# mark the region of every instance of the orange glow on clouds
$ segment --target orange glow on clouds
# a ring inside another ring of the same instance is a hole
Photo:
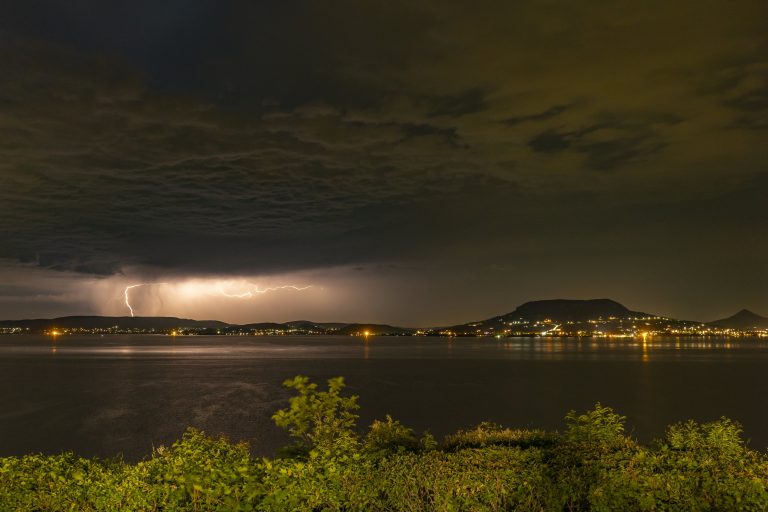
[[[193,279],[174,283],[170,282],[153,282],[137,283],[126,286],[123,290],[124,303],[131,316],[135,316],[137,311],[140,307],[137,300],[131,298],[132,296],[131,290],[143,287],[153,288],[152,296],[163,298],[173,298],[184,301],[192,301],[209,298],[230,299],[251,299],[272,292],[301,292],[311,289],[312,285],[283,284],[268,286],[262,286],[243,279]]]

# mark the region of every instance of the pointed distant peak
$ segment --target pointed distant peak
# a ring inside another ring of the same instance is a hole
[[[742,309],[730,317],[730,319],[749,319],[764,320],[766,318],[750,310],[746,309]]]
[[[768,319],[747,309],[742,309],[730,317],[710,322],[710,324],[721,327],[744,329],[764,328],[768,327]]]

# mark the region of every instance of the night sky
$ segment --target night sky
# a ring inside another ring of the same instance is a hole
[[[636,310],[707,321],[747,308],[768,315],[768,4],[764,1],[376,1],[30,0],[0,2],[0,318],[89,314],[127,315],[123,292],[128,284],[151,283],[130,290],[135,314],[246,321],[370,321],[427,326],[471,321],[507,312],[528,299],[610,297]]]

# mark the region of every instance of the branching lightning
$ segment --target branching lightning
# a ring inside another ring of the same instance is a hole
[[[153,285],[163,285],[169,283],[161,282],[156,283],[141,283],[130,285],[125,288],[123,293],[125,305],[126,305],[130,312],[131,317],[134,317],[134,311],[130,303],[129,298],[129,290],[137,287]]]
[[[286,290],[303,291],[313,287],[310,285],[303,286],[291,285],[284,285],[268,287],[260,287],[251,283],[245,283],[249,289],[240,293],[230,293],[224,290],[224,284],[218,282],[213,291],[206,287],[201,288],[193,284],[192,291],[187,291],[187,296],[191,293],[196,294],[218,295],[229,298],[248,299],[252,298],[256,296],[279,290]],[[164,282],[151,282],[149,283],[139,283],[126,286],[123,291],[124,301],[132,317],[135,316],[134,311],[129,298],[129,290],[142,286],[165,285],[169,285],[172,283]]]
[[[222,296],[233,298],[251,298],[256,294],[264,294],[273,291],[287,289],[291,289],[297,291],[302,291],[311,288],[312,285],[305,286],[287,285],[271,287],[261,288],[255,284],[253,289],[238,294],[226,293],[220,284],[217,289]]]

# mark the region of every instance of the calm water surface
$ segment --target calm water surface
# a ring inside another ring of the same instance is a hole
[[[130,461],[149,455],[153,446],[172,443],[188,425],[250,443],[255,454],[269,455],[288,440],[269,417],[286,403],[289,393],[280,387],[283,380],[301,373],[319,379],[345,375],[350,391],[360,396],[362,426],[388,413],[418,431],[428,429],[438,436],[488,420],[514,427],[562,428],[562,418],[569,409],[584,410],[599,401],[628,416],[628,428],[643,442],[662,435],[666,424],[691,418],[705,422],[725,415],[741,422],[753,448],[765,449],[768,445],[768,343],[750,339],[657,339],[620,341],[561,339],[464,339],[371,337],[367,342],[353,337],[172,337],[157,336],[65,337],[0,336],[0,456],[33,452],[54,453],[70,449],[81,455],[106,457],[122,454]]]

